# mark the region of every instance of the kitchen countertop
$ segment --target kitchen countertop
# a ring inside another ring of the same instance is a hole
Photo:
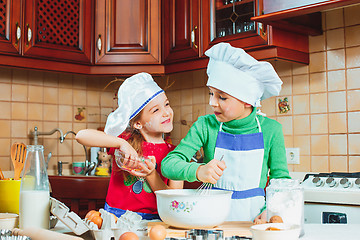
[[[304,226],[305,234],[298,240],[336,240],[340,239],[345,240],[352,240],[359,239],[360,231],[360,224],[305,224]],[[54,231],[65,233],[69,233],[71,234],[69,229],[65,225],[59,221],[59,222],[53,230]],[[88,232],[80,236],[86,240],[93,240],[92,235]],[[150,239],[147,237],[142,237],[143,240]]]

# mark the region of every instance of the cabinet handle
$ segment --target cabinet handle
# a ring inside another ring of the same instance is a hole
[[[199,29],[198,28],[196,25],[191,32],[191,42],[193,46],[197,49],[198,47],[195,43],[195,30]]]
[[[21,29],[18,22],[16,22],[16,40],[15,45],[17,45],[18,44],[21,37]]]
[[[25,25],[27,26],[27,45],[28,47],[32,38],[32,31],[29,25],[30,24]]]
[[[101,34],[98,35],[97,44],[97,49],[98,47],[99,54],[101,54],[102,46]]]

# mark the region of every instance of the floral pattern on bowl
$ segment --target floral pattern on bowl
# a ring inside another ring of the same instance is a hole
[[[196,202],[181,202],[174,200],[171,202],[170,209],[171,210],[178,212],[186,212],[191,213],[189,212],[193,211],[193,207],[198,203]]]

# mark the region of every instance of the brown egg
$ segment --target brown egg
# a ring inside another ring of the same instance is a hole
[[[272,216],[269,220],[269,223],[283,223],[283,221],[281,217],[276,215]]]
[[[102,220],[101,216],[95,216],[91,218],[91,222],[92,222],[97,225],[100,230],[101,227],[103,222],[103,218]]]
[[[162,225],[156,225],[152,227],[151,228],[149,234],[150,240],[164,240],[166,237],[167,231],[166,233],[166,228]]]
[[[124,233],[120,236],[119,240],[139,240],[139,238],[135,233],[131,232],[126,232]]]
[[[85,218],[88,219],[95,213],[98,212],[96,210],[92,210],[90,211],[86,214]]]

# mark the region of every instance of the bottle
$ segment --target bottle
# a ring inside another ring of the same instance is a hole
[[[26,158],[22,174],[20,190],[19,213],[19,220],[20,228],[36,227],[38,228],[49,229],[50,213],[50,204],[49,183],[46,166],[43,152],[45,148],[41,145],[27,145],[27,151]]]
[[[304,235],[304,192],[303,188],[300,184],[300,180],[284,179],[270,179],[270,185],[266,189],[267,222],[271,217],[276,215],[281,217],[284,223],[288,225],[298,225],[300,228],[300,236]]]

